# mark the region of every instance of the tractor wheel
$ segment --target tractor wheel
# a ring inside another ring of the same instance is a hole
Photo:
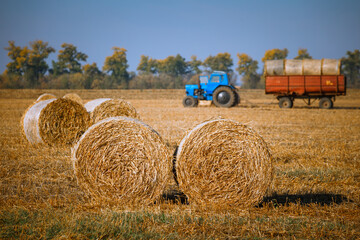
[[[331,99],[327,97],[323,97],[322,99],[321,97],[319,104],[319,108],[324,109],[331,109],[333,107],[333,103]]]
[[[215,106],[220,107],[228,108],[234,106],[234,104],[236,101],[235,93],[234,92],[230,87],[222,86],[223,87],[219,87],[214,91],[213,96],[213,101],[215,105]]]
[[[196,107],[198,104],[198,100],[191,96],[185,96],[185,98],[183,100],[183,106],[186,107]]]
[[[233,91],[235,95],[235,101],[233,105],[233,107],[238,105],[240,102],[240,97],[237,91],[235,90]]]
[[[292,108],[293,106],[293,101],[288,97],[281,97],[279,101],[279,107],[282,108]]]

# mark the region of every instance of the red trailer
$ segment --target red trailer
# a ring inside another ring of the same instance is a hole
[[[280,108],[290,108],[293,106],[293,102],[296,98],[303,99],[310,106],[315,100],[320,99],[319,107],[328,109],[333,107],[333,102],[336,96],[346,95],[346,80],[344,76],[339,74],[337,75],[284,75],[269,75],[265,74],[265,94],[274,94],[279,101]],[[286,73],[284,70],[282,73]]]

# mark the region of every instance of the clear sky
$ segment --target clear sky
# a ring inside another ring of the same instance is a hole
[[[23,47],[28,45],[30,41],[42,40],[47,42],[58,51],[62,43],[70,43],[76,46],[78,50],[88,55],[87,63],[96,62],[101,69],[105,58],[113,54],[112,47],[116,46],[126,48],[129,67],[128,71],[135,71],[142,54],[159,60],[178,53],[188,60],[193,54],[203,61],[207,56],[229,51],[233,59],[235,68],[237,64],[237,53],[246,53],[260,63],[265,51],[274,48],[289,49],[289,58],[295,57],[299,48],[307,48],[311,56],[316,59],[327,58],[340,58],[346,55],[346,51],[360,49],[360,0],[216,0],[74,0],[0,0],[0,72],[4,71],[10,60],[4,47],[8,47],[8,40],[14,40],[16,45]],[[48,60],[56,59],[57,53],[52,53]]]

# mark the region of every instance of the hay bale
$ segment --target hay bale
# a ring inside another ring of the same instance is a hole
[[[269,186],[272,179],[272,169],[271,156],[265,142],[256,132],[244,125],[231,120],[221,119],[215,119],[200,124],[193,129],[182,139],[177,152],[175,166],[177,180],[180,188],[187,196],[190,202],[200,205],[215,206],[235,206],[244,207],[253,205],[259,203],[264,196]]]
[[[321,75],[322,61],[323,60],[311,59],[303,59],[303,63],[304,75]]]
[[[302,60],[284,60],[285,64],[285,69],[284,71],[285,75],[303,75],[303,64]]]
[[[284,75],[284,60],[269,60],[265,61],[265,68],[264,66],[265,75],[271,75],[269,76],[276,75]]]
[[[72,100],[82,105],[83,105],[83,101],[80,96],[75,93],[68,93],[67,95],[66,93],[63,97],[63,98]]]
[[[36,102],[37,102],[50,99],[56,99],[56,96],[52,94],[46,93],[45,93],[41,95],[37,98]]]
[[[150,204],[157,200],[164,190],[168,180],[171,163],[171,155],[164,142],[157,132],[147,125],[135,119],[124,117],[111,117],[98,122],[89,128],[84,134],[72,150],[72,156],[75,172],[79,186],[89,195],[95,200],[102,201],[107,201],[126,204],[140,204],[145,205]]]
[[[338,75],[340,74],[340,70],[341,60],[335,59],[323,59],[322,66],[322,74],[325,75]]]
[[[135,108],[129,103],[121,99],[117,99],[101,98],[102,99],[97,99],[90,101],[89,102],[85,104],[85,107],[90,114],[90,116],[92,123],[95,123],[99,121],[109,117],[124,116],[132,118],[139,118],[139,116]]]
[[[45,143],[51,145],[63,145],[72,144],[79,139],[81,135],[85,132],[89,125],[90,118],[84,107],[78,103],[71,100],[61,98],[63,99],[51,99],[37,102],[28,108],[24,114],[22,122],[22,129],[27,140],[32,144]]]

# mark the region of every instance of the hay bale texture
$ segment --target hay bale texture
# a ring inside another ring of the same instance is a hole
[[[341,60],[337,59],[323,59],[319,60],[315,59],[291,60],[284,59],[282,60],[269,60],[265,61],[264,74],[269,76],[276,75],[339,75],[341,66]]]
[[[180,188],[189,199],[190,203],[209,206],[234,206],[245,207],[257,204],[261,201],[270,185],[272,178],[272,169],[271,156],[265,142],[257,133],[247,126],[231,120],[221,119],[215,119],[199,124],[184,137],[179,146],[176,157],[175,167],[177,180]]]
[[[72,100],[82,105],[83,105],[83,101],[80,96],[75,93],[68,93],[67,95],[66,93],[63,97],[63,98]]]
[[[89,128],[84,134],[72,150],[72,156],[75,172],[79,186],[91,197],[96,201],[107,201],[125,204],[138,204],[145,205],[150,204],[157,200],[164,190],[169,177],[169,173],[171,164],[171,155],[167,147],[162,139],[157,132],[147,125],[138,120],[125,117],[112,117],[100,121]]]
[[[129,103],[121,99],[120,99],[99,98],[101,99],[97,99],[87,102],[85,105],[85,107],[90,114],[90,116],[92,123],[95,123],[106,118],[110,117],[123,116],[133,118],[139,118],[139,116],[135,108]]]
[[[45,93],[41,95],[37,98],[36,102],[43,101],[43,100],[56,99],[56,96],[52,94],[46,93]]]
[[[72,144],[77,141],[86,130],[88,128],[90,120],[89,115],[84,107],[78,103],[68,99],[52,99],[36,102],[26,110],[22,119],[22,130],[27,140],[32,144],[45,143],[49,145],[65,145]]]

